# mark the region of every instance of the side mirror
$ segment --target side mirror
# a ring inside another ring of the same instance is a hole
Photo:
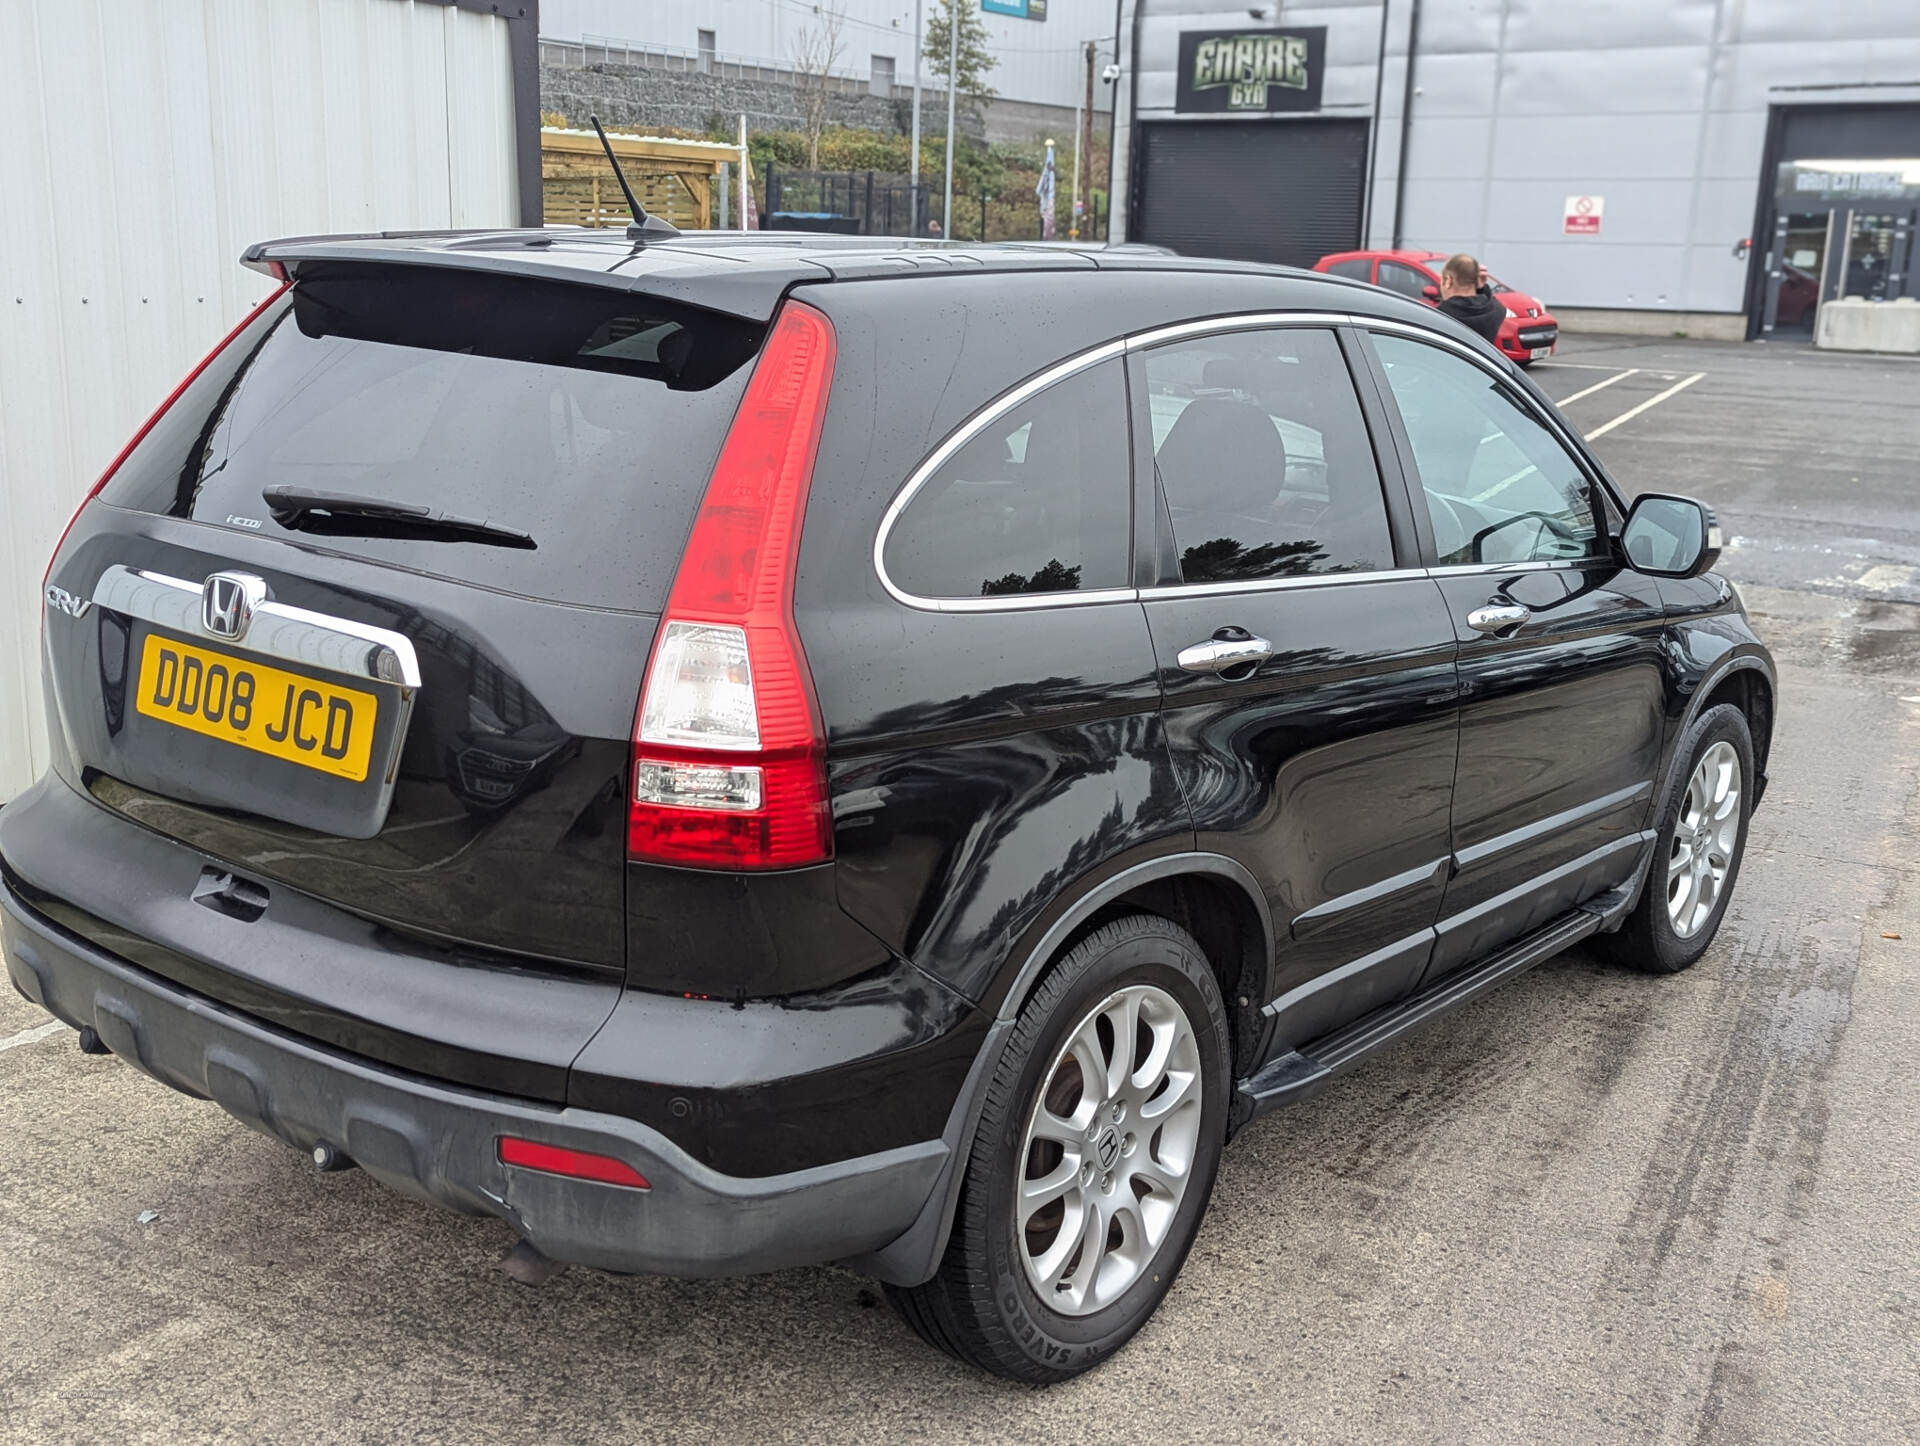
[[[1427,284],[1422,289],[1422,294],[1429,302],[1437,302],[1440,298],[1440,291],[1438,286],[1434,284]]]
[[[1722,532],[1712,510],[1696,500],[1673,495],[1645,494],[1635,500],[1625,520],[1620,539],[1628,564],[1641,573],[1681,579],[1697,577],[1714,567],[1722,551]]]

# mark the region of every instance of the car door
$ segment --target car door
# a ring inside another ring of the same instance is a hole
[[[1347,345],[1323,319],[1318,324],[1243,326],[1148,346],[1129,357],[1136,440],[1143,515],[1154,520],[1154,555],[1143,599],[1159,671],[1170,748],[1201,847],[1236,858],[1261,882],[1275,923],[1272,1049],[1292,1048],[1407,993],[1426,967],[1448,867],[1456,730],[1455,636],[1439,589],[1419,566],[1409,500],[1392,464],[1392,444],[1370,430],[1348,368]]]
[[[1453,876],[1445,892],[1429,980],[1462,966],[1630,877],[1640,860],[1663,743],[1662,606],[1654,581],[1626,567],[1613,542],[1606,489],[1529,396],[1468,350],[1415,328],[1380,325],[1367,333],[1378,376],[1393,409],[1424,547],[1459,643],[1460,751],[1453,802]]]

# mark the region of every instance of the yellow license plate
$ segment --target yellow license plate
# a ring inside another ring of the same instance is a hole
[[[267,755],[358,782],[367,778],[378,704],[375,695],[151,634],[145,639],[136,686],[136,708],[141,714]]]

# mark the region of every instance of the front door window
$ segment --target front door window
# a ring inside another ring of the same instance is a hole
[[[1371,336],[1410,440],[1432,523],[1439,564],[1458,565],[1580,560],[1604,553],[1605,545],[1595,511],[1595,488],[1573,456],[1506,386],[1484,369],[1441,347],[1377,332]]]

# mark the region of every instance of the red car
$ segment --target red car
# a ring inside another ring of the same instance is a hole
[[[1447,254],[1420,250],[1382,250],[1335,253],[1323,257],[1312,267],[1316,271],[1370,282],[1437,306],[1440,299],[1439,269]],[[1524,366],[1551,354],[1557,341],[1557,321],[1537,299],[1511,288],[1489,275],[1490,288],[1509,312],[1498,333],[1497,346],[1507,356]]]

